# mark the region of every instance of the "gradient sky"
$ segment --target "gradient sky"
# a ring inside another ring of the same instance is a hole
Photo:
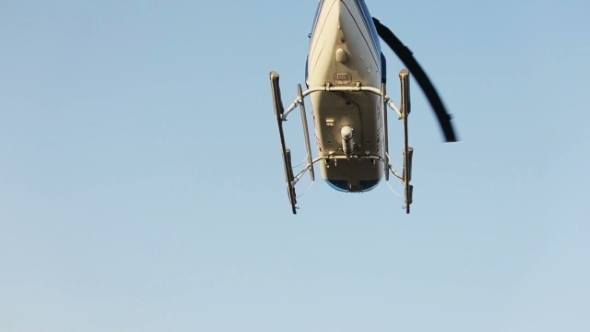
[[[590,49],[590,2],[579,0],[545,1],[367,1],[372,14],[397,33],[427,71],[453,115],[462,142],[446,144],[422,92],[413,84],[410,143],[415,147],[414,169],[415,201],[412,214],[404,214],[403,201],[383,183],[373,192],[357,195],[338,193],[319,180],[300,201],[300,211],[293,217],[286,198],[277,129],[273,113],[268,73],[276,69],[282,76],[283,99],[290,102],[303,79],[308,37],[318,1],[139,1],[2,1],[0,8],[0,330],[7,332],[151,331],[254,332],[450,331],[455,332],[590,331],[590,206],[588,200]],[[293,117],[286,128],[295,163],[304,158],[299,117]],[[401,163],[401,124],[391,118],[391,154]],[[398,91],[399,60],[385,47],[392,91]],[[306,191],[307,177],[298,192]]]

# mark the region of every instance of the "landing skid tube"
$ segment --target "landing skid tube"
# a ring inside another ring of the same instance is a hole
[[[406,68],[399,72],[401,87],[401,108],[397,107],[393,101],[386,94],[386,86],[384,82],[380,89],[359,84],[353,87],[347,86],[333,86],[329,84],[319,87],[312,87],[303,92],[300,84],[298,84],[298,95],[294,102],[285,110],[282,101],[279,83],[279,74],[273,70],[270,74],[271,86],[276,117],[279,130],[288,196],[292,209],[293,214],[297,214],[296,185],[301,178],[309,171],[312,183],[315,179],[314,164],[320,161],[343,160],[356,158],[371,160],[375,163],[382,162],[385,170],[385,179],[389,182],[389,171],[401,181],[405,189],[405,205],[406,213],[410,214],[410,206],[413,202],[413,186],[410,184],[413,150],[408,144],[408,117],[410,113],[409,80],[409,72]],[[312,155],[309,132],[305,109],[304,98],[312,93],[322,91],[336,91],[359,92],[364,91],[381,96],[383,105],[384,151],[383,156],[375,155],[324,156],[318,157],[314,159]],[[307,153],[308,164],[296,176],[293,172],[290,150],[286,147],[283,124],[287,117],[298,106],[300,107]],[[404,159],[403,173],[401,177],[390,163],[388,140],[388,132],[387,111],[388,107],[396,112],[399,120],[403,120],[404,136],[404,146],[403,153]]]
[[[410,214],[410,205],[412,204],[413,194],[413,185],[410,185],[411,177],[413,150],[408,144],[408,117],[411,111],[410,98],[409,72],[406,68],[399,72],[401,91],[401,117],[403,122],[404,140],[404,167],[403,178],[401,179],[405,189],[405,195],[406,213]]]
[[[275,72],[271,72],[271,82],[273,97],[275,112],[278,125],[284,164],[285,175],[289,200],[291,205],[293,214],[296,214],[297,204],[294,178],[290,150],[286,148],[283,126],[282,122],[285,121],[284,109],[281,97],[279,82],[279,75]]]

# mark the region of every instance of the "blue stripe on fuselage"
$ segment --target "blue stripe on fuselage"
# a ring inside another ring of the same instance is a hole
[[[373,22],[372,16],[371,16],[367,7],[364,0],[353,0],[359,9],[362,14],[362,16],[365,26],[371,35],[372,41],[375,48],[378,52],[376,53],[381,53],[379,38],[376,28]]]
[[[318,21],[320,13],[320,10],[323,4],[323,1],[325,0],[320,0],[317,8],[313,23],[311,32],[309,36],[310,36],[310,42],[313,37]]]

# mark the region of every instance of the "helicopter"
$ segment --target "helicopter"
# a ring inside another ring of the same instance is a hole
[[[298,83],[296,98],[286,109],[283,105],[278,72],[270,71],[271,90],[280,139],[288,198],[293,214],[297,214],[296,185],[306,173],[310,174],[312,184],[315,180],[314,164],[319,164],[322,178],[335,190],[348,193],[360,193],[372,191],[384,177],[389,182],[390,173],[401,181],[404,191],[406,213],[410,214],[410,206],[413,202],[413,186],[411,182],[413,148],[409,146],[408,131],[408,117],[411,111],[410,92],[410,73],[424,92],[440,125],[446,142],[458,142],[450,116],[432,83],[408,47],[403,44],[392,31],[371,15],[364,0],[320,0],[309,37],[310,41],[305,67],[305,90]],[[291,151],[286,145],[283,123],[298,106],[300,110],[308,162],[298,174],[294,174],[291,158]],[[390,163],[388,136],[388,107],[395,111],[403,126],[403,169],[401,175]],[[401,98],[399,108],[387,94],[386,59],[381,49],[380,38],[390,47],[406,67],[399,72]],[[306,108],[304,98],[310,98],[318,156],[313,158]]]

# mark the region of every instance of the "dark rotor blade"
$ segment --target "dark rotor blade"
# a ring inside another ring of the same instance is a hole
[[[391,30],[378,21],[380,20],[373,17],[374,24],[379,35],[396,54],[414,77],[424,92],[432,107],[437,117],[447,142],[454,142],[458,141],[451,122],[451,116],[447,112],[441,98],[428,77],[422,68],[413,56],[412,51],[400,41]]]

